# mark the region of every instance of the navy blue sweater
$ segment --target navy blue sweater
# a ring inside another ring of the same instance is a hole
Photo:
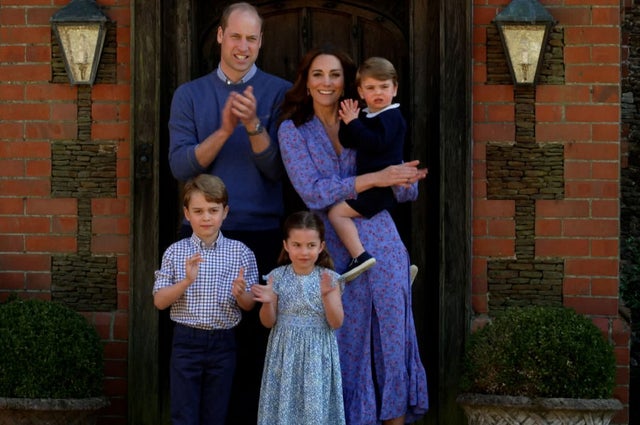
[[[282,188],[281,180],[284,171],[277,142],[277,121],[278,109],[291,83],[258,69],[255,75],[246,83],[228,85],[217,76],[216,71],[179,86],[173,96],[169,123],[170,137],[169,162],[174,177],[181,181],[185,181],[201,173],[211,173],[223,179],[229,194],[229,213],[222,226],[222,230],[263,230],[279,228],[283,211]],[[243,92],[251,84],[253,92],[258,102],[257,116],[271,136],[271,147],[256,155],[252,152],[249,139],[244,127],[240,124],[226,142],[213,163],[207,168],[201,167],[195,157],[195,147],[220,127],[222,110],[231,91]]]
[[[367,116],[366,111],[361,112],[359,118],[353,120],[347,125],[341,125],[339,135],[341,143],[344,147],[357,149],[356,163],[357,173],[359,175],[380,170],[388,166],[401,163],[403,159],[403,149],[406,132],[406,124],[397,103],[378,113]]]

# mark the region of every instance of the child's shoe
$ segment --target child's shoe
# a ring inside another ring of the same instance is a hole
[[[347,270],[340,277],[341,281],[348,282],[354,279],[362,273],[372,267],[376,262],[375,258],[370,255],[366,250],[356,258],[353,258],[349,264]]]
[[[413,284],[418,272],[418,268],[416,265],[412,264],[411,263],[410,270],[410,282],[412,286]]]

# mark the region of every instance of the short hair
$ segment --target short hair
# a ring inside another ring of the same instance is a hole
[[[363,78],[373,78],[380,81],[392,80],[395,86],[398,84],[398,79],[397,72],[392,63],[387,59],[380,57],[370,57],[361,64],[358,69],[356,75],[356,85],[360,85]]]
[[[208,174],[201,174],[186,182],[183,189],[183,206],[188,209],[193,194],[199,192],[203,194],[207,202],[212,202],[219,203],[226,207],[228,204],[228,195],[225,184],[219,177]]]
[[[261,28],[262,28],[263,20],[258,11],[254,6],[246,2],[239,2],[237,3],[233,3],[225,8],[220,19],[220,26],[224,31],[228,25],[228,21],[232,13],[236,11],[250,12],[254,14],[258,19]]]

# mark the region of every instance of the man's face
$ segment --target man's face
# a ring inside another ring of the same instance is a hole
[[[256,61],[262,41],[261,25],[258,16],[249,11],[236,10],[229,17],[227,26],[224,30],[220,27],[218,28],[217,39],[221,46],[221,66],[222,70],[228,78],[235,82],[240,80],[249,70]]]

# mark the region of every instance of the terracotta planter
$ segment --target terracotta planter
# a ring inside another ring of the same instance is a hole
[[[616,399],[580,399],[558,398],[539,398],[533,399],[525,397],[502,396],[466,393],[458,396],[457,401],[465,411],[469,425],[588,425],[608,425],[616,412],[622,409],[622,404]]]
[[[110,404],[106,398],[101,397],[78,399],[39,399],[5,398],[0,397],[0,425],[94,425],[100,409]]]

